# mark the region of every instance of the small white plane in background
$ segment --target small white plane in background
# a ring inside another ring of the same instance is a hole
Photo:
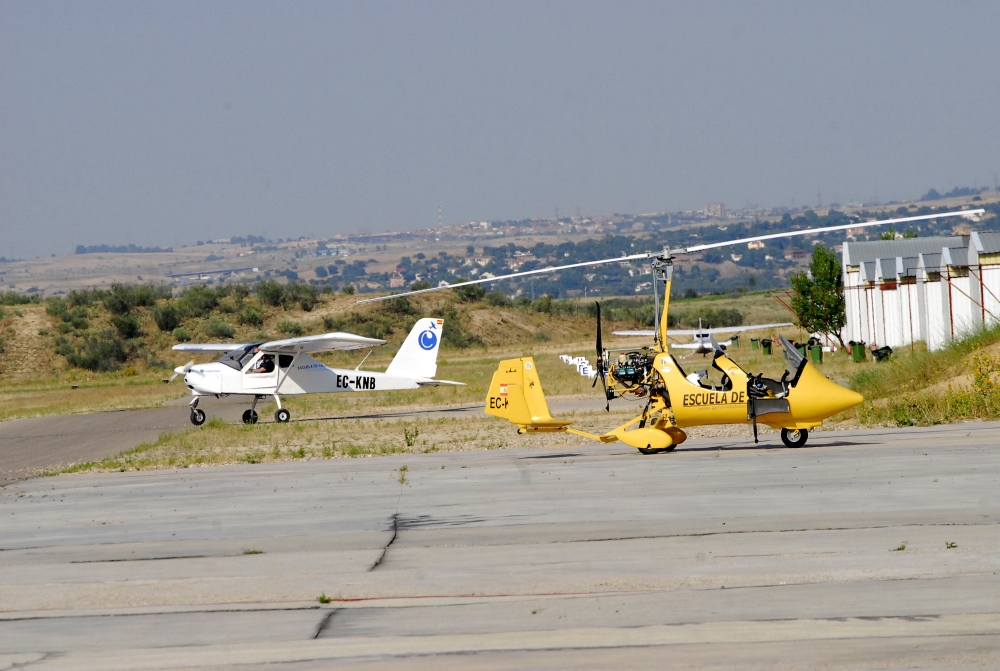
[[[670,343],[673,348],[694,350],[690,354],[696,354],[700,353],[704,355],[718,351],[731,345],[731,339],[720,343],[715,339],[714,334],[721,333],[731,333],[793,326],[792,323],[761,324],[718,328],[702,328],[702,319],[699,319],[699,329],[681,330],[669,329],[668,336],[690,335],[694,340],[690,343]],[[640,336],[651,337],[656,333],[652,330],[632,330],[628,331],[614,331],[613,335],[628,336]]]
[[[181,375],[194,397],[190,404],[192,424],[201,425],[206,421],[205,412],[197,407],[201,396],[253,395],[252,406],[242,414],[244,423],[257,423],[256,403],[268,396],[273,396],[278,407],[274,420],[281,423],[290,421],[290,412],[281,406],[280,395],[414,389],[429,386],[464,386],[464,383],[434,379],[443,326],[443,319],[424,318],[417,321],[384,373],[358,370],[329,368],[309,355],[315,352],[372,348],[384,345],[386,341],[339,332],[253,344],[178,344],[172,350],[190,352],[226,352],[224,356],[215,363],[195,364],[193,360],[176,369],[169,381]]]

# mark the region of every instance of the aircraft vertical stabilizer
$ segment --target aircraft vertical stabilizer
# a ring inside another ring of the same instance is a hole
[[[386,375],[404,378],[433,378],[436,373],[436,361],[443,331],[443,319],[431,318],[424,318],[417,321],[405,340],[397,354],[387,368]]]

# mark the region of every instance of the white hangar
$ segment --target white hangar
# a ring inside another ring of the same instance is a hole
[[[846,241],[843,246],[843,267],[847,318],[844,339],[897,347],[924,340],[930,350],[940,349],[952,339],[1000,321],[1000,232],[974,232],[967,236],[918,238],[863,242]]]

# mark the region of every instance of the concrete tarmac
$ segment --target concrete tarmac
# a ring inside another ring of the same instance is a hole
[[[155,440],[165,431],[180,431],[192,429],[187,408],[191,397],[185,396],[160,408],[101,412],[88,414],[48,416],[0,422],[0,486],[57,469],[68,464],[99,460],[119,454],[143,443]],[[310,417],[309,421],[333,421],[377,417],[397,419],[482,416],[482,405],[476,404],[456,407],[407,408],[396,410],[380,409],[371,413],[324,417]],[[250,407],[252,398],[247,396],[229,396],[223,398],[203,397],[199,404],[210,419],[218,417],[229,423],[239,423],[243,412]],[[574,397],[555,397],[551,404],[553,412],[565,413],[582,410],[598,411],[604,408],[599,399]],[[270,422],[275,406],[272,400],[266,398],[257,405],[261,423]]]
[[[312,461],[38,478],[0,488],[0,669],[361,668],[440,669],[462,668],[961,669],[1000,668],[1000,462],[996,448],[997,422],[942,427],[818,433],[802,449],[786,449],[771,435],[759,446],[744,437],[689,441],[672,453],[647,457],[619,444],[595,444],[565,452],[525,449]]]

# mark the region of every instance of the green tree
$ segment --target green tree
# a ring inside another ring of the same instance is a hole
[[[846,323],[846,311],[841,264],[835,253],[818,244],[814,249],[809,274],[799,273],[790,277],[793,290],[792,307],[797,317],[798,325],[810,333],[827,333],[835,336],[844,348],[841,332]]]

